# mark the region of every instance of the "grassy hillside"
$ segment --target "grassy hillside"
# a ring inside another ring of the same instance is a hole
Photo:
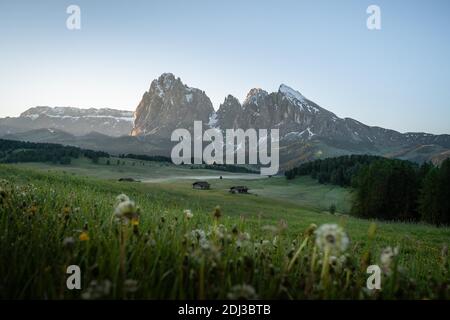
[[[41,163],[31,163],[17,164],[17,166],[34,169],[46,172],[64,172],[71,175],[88,176],[106,180],[117,180],[124,177],[128,177],[145,182],[158,183],[175,183],[177,188],[190,188],[192,182],[199,179],[208,180],[212,185],[212,189],[228,190],[232,185],[244,185],[249,187],[251,193],[265,197],[294,203],[306,207],[326,211],[331,204],[335,204],[339,213],[348,213],[350,209],[351,190],[330,185],[319,184],[309,177],[302,177],[301,179],[287,180],[283,177],[266,178],[256,174],[233,173],[202,169],[191,169],[179,167],[169,163],[126,159],[110,158],[110,165],[106,165],[107,159],[101,159],[98,164],[94,164],[89,158],[74,159],[70,165],[57,165]],[[121,165],[116,165],[119,160]],[[183,183],[176,183],[183,180]],[[221,175],[224,179],[220,180]]]
[[[104,158],[99,159],[98,164],[94,163],[89,159],[82,157],[81,158],[72,160],[71,164],[67,165],[57,165],[49,163],[19,163],[18,166],[48,171],[53,171],[66,172],[70,174],[95,177],[110,180],[116,180],[124,177],[128,177],[144,181],[164,181],[193,176],[209,176],[217,178],[220,176],[247,176],[255,179],[261,176],[253,174],[232,173],[218,170],[200,169],[191,169],[187,166],[177,166],[167,162],[147,161],[125,158],[126,159],[112,157],[108,159]],[[109,161],[110,165],[105,164]]]
[[[141,166],[126,164],[123,173],[120,166],[93,165],[81,162],[67,167],[27,164],[34,169],[1,165],[0,245],[2,249],[0,253],[0,298],[234,298],[238,297],[281,298],[448,298],[448,255],[442,252],[442,246],[450,241],[450,229],[417,224],[376,222],[376,233],[370,221],[353,218],[343,214],[333,215],[323,212],[330,202],[336,202],[340,213],[345,212],[348,190],[321,186],[310,180],[287,181],[281,178],[254,180],[210,180],[213,190],[206,191],[192,190],[189,179],[178,179],[180,175],[207,174],[196,170],[185,170],[176,174],[174,168],[148,164]],[[311,231],[311,224],[322,225],[327,223],[340,224],[350,239],[350,246],[341,250],[333,262],[327,252],[322,252]],[[369,264],[380,264],[380,253],[386,246],[399,247],[399,255],[391,259],[392,264],[383,268],[382,292],[367,292],[365,267]],[[117,195],[126,193],[140,208],[139,219],[117,222],[114,218]],[[66,265],[77,264],[82,268],[83,291],[65,290]],[[175,180],[154,181],[150,183],[121,183],[114,180],[124,174],[138,178],[166,176],[170,171]],[[230,184],[247,184],[254,194],[233,195],[226,191]],[[190,209],[194,217],[189,218],[184,209]]]

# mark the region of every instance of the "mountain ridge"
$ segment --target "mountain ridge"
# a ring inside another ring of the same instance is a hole
[[[59,107],[37,106],[28,109],[21,113],[19,117],[12,117],[0,118],[0,134],[4,135],[9,134],[14,134],[37,129],[54,129],[63,130],[71,134],[82,136],[94,131],[112,136],[117,136],[128,135],[131,131],[133,127],[134,117],[134,112],[107,108],[99,108],[101,109],[91,108],[86,109],[71,107]]]
[[[361,153],[401,158],[418,162],[441,160],[450,155],[450,134],[435,135],[430,133],[414,132],[401,133],[397,131],[376,126],[370,126],[349,117],[342,118],[312,101],[296,90],[282,83],[277,91],[269,92],[261,88],[251,88],[242,103],[230,93],[215,111],[211,101],[203,90],[190,87],[182,82],[180,78],[171,73],[165,73],[152,81],[149,90],[145,92],[135,112],[110,109],[71,109],[40,107],[29,109],[20,116],[30,123],[33,117],[48,119],[61,115],[67,121],[75,118],[84,119],[83,114],[87,112],[90,119],[113,119],[125,114],[123,132],[130,136],[115,145],[113,134],[109,134],[108,130],[86,130],[80,134],[68,131],[65,127],[49,128],[67,131],[76,138],[66,138],[71,144],[95,149],[110,152],[117,148],[116,153],[124,153],[123,149],[130,153],[154,154],[155,150],[168,155],[173,144],[170,140],[171,133],[176,129],[181,128],[192,130],[194,121],[202,121],[204,128],[231,129],[280,129],[280,159],[283,168],[289,168],[307,160],[348,154]],[[5,133],[5,119],[0,119],[0,135],[18,139],[38,139],[23,131]],[[44,139],[62,141],[42,130],[38,136]],[[97,143],[91,142],[97,138],[91,133],[96,131],[105,136],[112,136],[112,139],[98,136]],[[129,146],[122,144],[126,140]]]

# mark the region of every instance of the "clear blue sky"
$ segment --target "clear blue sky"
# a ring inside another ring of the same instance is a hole
[[[34,105],[123,108],[133,111],[153,79],[165,72],[172,72],[189,85],[205,90],[216,109],[228,93],[242,100],[252,87],[261,87],[268,91],[276,91],[281,82],[291,86],[313,101],[343,117],[351,117],[371,125],[377,125],[402,131],[423,131],[435,133],[450,133],[450,1],[383,1],[379,0],[279,1],[206,0],[154,1],[42,0],[38,1],[0,0],[0,116],[14,116]],[[366,28],[367,8],[371,3],[381,6],[382,30],[372,32]],[[66,7],[74,3],[81,7],[81,31],[66,30]]]

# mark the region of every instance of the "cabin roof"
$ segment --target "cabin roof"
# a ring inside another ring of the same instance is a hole
[[[196,184],[204,185],[208,185],[210,184],[206,181],[197,181],[192,184],[194,185],[198,185]]]

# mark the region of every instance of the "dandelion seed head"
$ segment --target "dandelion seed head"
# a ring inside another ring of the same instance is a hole
[[[383,268],[386,272],[390,272],[390,268],[394,258],[398,255],[399,251],[398,247],[393,248],[389,246],[385,248],[384,248],[381,253],[380,256],[380,261]]]
[[[138,215],[139,211],[138,209],[133,201],[127,200],[129,201],[125,201],[121,202],[116,206],[114,214],[116,218],[124,220],[124,222],[129,222],[127,221],[135,218],[138,218],[139,214]]]
[[[66,237],[63,241],[63,246],[67,248],[71,248],[73,247],[75,243],[75,239],[72,237]]]
[[[184,215],[187,220],[189,220],[193,218],[193,214],[192,214],[191,210],[187,209],[185,210],[184,211]]]
[[[318,228],[315,232],[316,238],[315,242],[317,247],[323,252],[328,249],[331,255],[338,256],[346,250],[349,244],[349,239],[347,235],[339,225],[333,224],[324,224]]]
[[[126,202],[126,201],[130,201],[129,197],[128,196],[124,194],[121,194],[117,196],[116,199],[117,203]]]

